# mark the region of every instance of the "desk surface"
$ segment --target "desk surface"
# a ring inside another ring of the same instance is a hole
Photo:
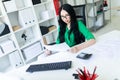
[[[27,65],[18,69],[12,71],[5,74],[8,74],[20,77],[21,78],[24,80],[56,80],[75,80],[73,76],[72,75],[73,73],[77,73],[76,70],[76,69],[86,67],[91,73],[96,65],[97,67],[96,73],[100,76],[95,80],[120,80],[120,69],[119,71],[120,63],[120,58],[119,60],[120,54],[120,31],[113,31],[99,37],[96,44],[90,47],[83,50],[76,54],[74,54],[66,52],[60,52],[50,56],[46,57],[44,57],[44,55],[39,56],[37,61],[31,64],[34,64],[45,63],[62,61],[71,60],[72,62],[72,68],[71,68],[67,70],[61,70],[43,71],[31,73],[25,72],[29,65]],[[88,60],[84,60],[76,58],[76,55],[80,53],[81,52],[86,52],[91,53],[93,54],[91,58]]]

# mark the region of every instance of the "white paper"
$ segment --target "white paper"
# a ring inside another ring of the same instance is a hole
[[[56,51],[66,51],[71,48],[65,43],[60,43],[62,44],[49,45],[45,45],[45,48],[49,50]]]

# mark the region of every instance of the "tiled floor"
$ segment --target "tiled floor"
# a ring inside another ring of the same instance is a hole
[[[95,32],[93,32],[94,36],[97,37],[98,37],[103,34],[113,30],[120,30],[120,16],[112,16],[111,18],[111,22],[107,22],[109,23],[107,24],[103,27]]]

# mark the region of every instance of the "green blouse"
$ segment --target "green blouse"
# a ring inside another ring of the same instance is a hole
[[[81,21],[78,21],[79,30],[85,37],[85,39],[90,40],[91,39],[95,39],[94,35],[91,33]],[[70,39],[68,38],[69,32],[70,32],[68,28],[66,26],[65,36],[64,34],[65,40],[65,41],[70,47],[74,46],[76,42],[75,43],[74,35],[72,32],[70,35]],[[57,38],[56,43],[59,44],[60,42],[59,38]],[[60,28],[58,28],[58,33],[60,30]],[[58,35],[59,37],[59,34]]]

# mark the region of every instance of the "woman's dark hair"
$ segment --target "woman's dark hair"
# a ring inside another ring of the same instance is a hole
[[[75,12],[72,6],[68,4],[64,4],[60,7],[59,14],[59,23],[60,27],[59,38],[61,43],[65,41],[64,36],[67,24],[66,23],[62,21],[60,13],[61,13],[61,10],[63,10],[67,11],[71,18],[71,23],[70,28],[71,26],[70,30],[70,32],[69,36],[71,33],[72,32],[73,32],[75,37],[76,44],[77,44],[81,43],[85,41],[85,38],[82,34],[82,32],[81,34],[78,28],[78,22],[77,21]],[[68,37],[70,38],[70,36]]]

